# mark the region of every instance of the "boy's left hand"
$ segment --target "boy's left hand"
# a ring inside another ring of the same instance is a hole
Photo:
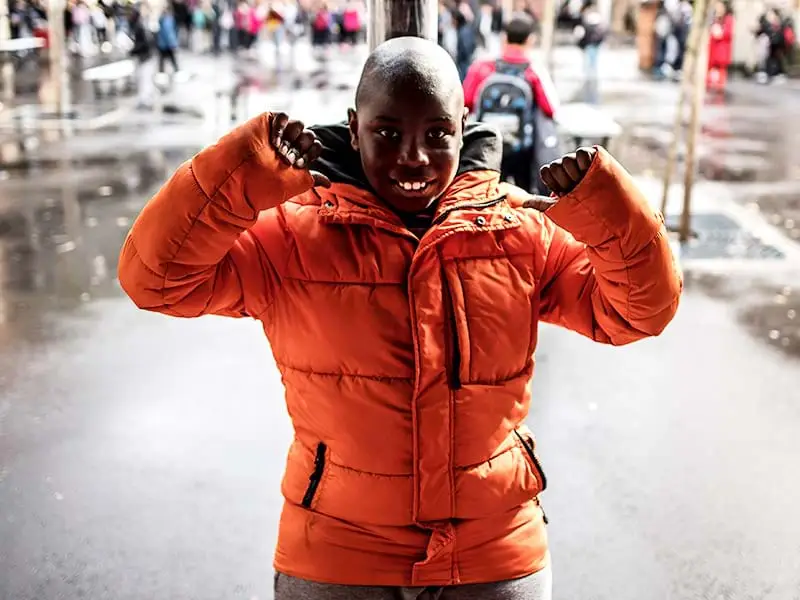
[[[541,179],[556,196],[562,196],[572,191],[581,181],[590,168],[597,151],[593,148],[583,147],[572,153],[563,156],[559,159],[544,166],[540,169]]]

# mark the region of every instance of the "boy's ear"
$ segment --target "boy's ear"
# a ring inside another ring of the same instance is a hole
[[[359,151],[358,142],[358,119],[356,111],[351,108],[348,111],[348,125],[350,136],[350,143],[352,148],[357,152]]]

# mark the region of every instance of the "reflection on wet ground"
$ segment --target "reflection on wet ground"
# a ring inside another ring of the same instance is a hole
[[[123,160],[113,156],[99,157],[83,162],[64,161],[57,170],[11,172],[0,194],[0,334],[3,338],[35,340],[47,335],[44,318],[52,311],[74,308],[92,299],[117,294],[116,267],[119,250],[132,221],[154,190],[195,148],[127,153]]]
[[[794,142],[800,133],[800,112],[784,114],[771,107],[755,104],[712,104],[704,106],[701,139],[697,149],[699,174],[705,179],[711,181],[742,182],[788,180],[800,181],[800,150]],[[642,94],[635,98],[628,94],[620,97],[611,96],[608,101],[620,103],[616,116],[624,126],[625,132],[615,147],[621,159],[635,171],[663,172],[672,138],[675,104],[669,103],[654,104],[652,95]],[[685,145],[679,143],[679,156],[683,156]],[[638,108],[624,110],[631,104]]]

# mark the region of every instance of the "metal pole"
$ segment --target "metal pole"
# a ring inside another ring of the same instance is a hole
[[[436,42],[438,37],[438,0],[368,0],[367,12],[368,16],[368,25],[367,32],[370,51],[382,42],[396,37],[407,36],[420,37]]]

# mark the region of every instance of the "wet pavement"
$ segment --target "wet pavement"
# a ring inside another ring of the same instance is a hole
[[[199,114],[139,114],[122,101],[81,116],[96,127],[48,137],[38,132],[32,147],[3,144],[0,177],[0,598],[6,600],[187,598],[201,600],[270,598],[271,558],[281,500],[278,487],[290,434],[279,377],[257,324],[211,317],[186,321],[139,312],[122,295],[114,276],[119,248],[130,224],[149,196],[179,163],[230,125],[230,113],[216,103],[217,82],[207,59],[186,59],[196,76],[172,92],[171,103],[202,108]],[[681,255],[689,272],[682,310],[664,336],[623,349],[604,348],[554,328],[542,327],[531,424],[538,435],[551,486],[543,498],[549,517],[558,598],[633,600],[645,598],[800,600],[800,515],[792,502],[800,490],[795,474],[800,448],[800,295],[797,244],[790,240],[800,218],[796,150],[790,142],[796,123],[786,90],[765,99],[748,92],[708,111],[703,158],[728,170],[732,155],[753,172],[742,182],[707,169],[698,190],[697,240]],[[653,142],[653,132],[671,122],[673,87],[644,81],[618,67],[628,55],[604,58],[618,71],[602,85],[606,107],[626,129],[614,149],[656,200],[663,146]],[[236,120],[273,106],[309,121],[343,113],[353,92],[345,89],[294,89],[292,78],[250,64],[255,83]],[[565,96],[576,93],[575,61],[562,52],[558,84]]]

